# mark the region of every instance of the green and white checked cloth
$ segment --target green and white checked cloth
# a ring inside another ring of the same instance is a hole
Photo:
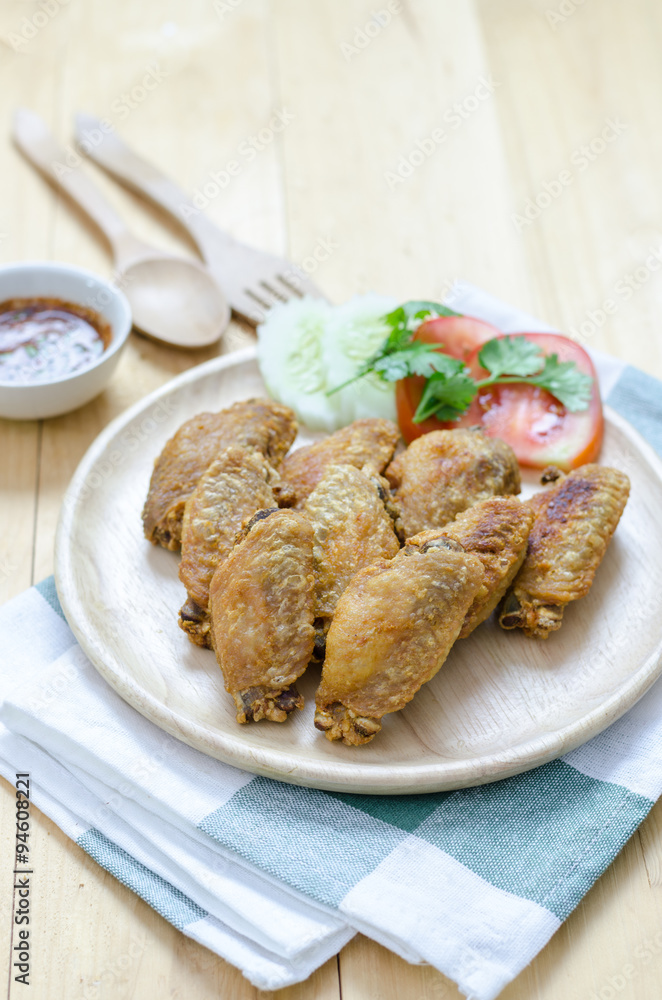
[[[304,789],[245,773],[203,755],[159,730],[121,700],[92,668],[66,625],[51,578],[0,608],[1,663],[0,772],[11,782],[17,771],[31,771],[34,803],[103,866],[183,932],[233,963],[259,988],[276,989],[304,979],[360,930],[412,962],[428,962],[457,982],[464,993],[479,1000],[491,1000],[535,956],[617,854],[662,793],[662,681],[623,718],[584,746],[534,771],[493,784],[452,792],[398,797],[340,794]],[[596,356],[604,397],[662,453],[662,393],[660,382],[604,356]],[[463,283],[455,288],[449,304],[509,331],[550,329]]]

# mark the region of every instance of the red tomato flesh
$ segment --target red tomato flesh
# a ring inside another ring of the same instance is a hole
[[[519,384],[506,384],[482,388],[468,410],[458,421],[444,422],[431,418],[418,425],[412,422],[426,379],[412,377],[399,382],[396,389],[398,416],[404,438],[407,442],[429,431],[481,424],[488,435],[501,438],[510,444],[521,464],[541,468],[553,464],[566,471],[597,459],[602,441],[604,424],[596,373],[590,357],[577,343],[561,335],[529,333],[523,335],[548,355],[557,354],[560,361],[574,360],[580,370],[595,379],[588,409],[574,413],[569,411],[546,390]],[[477,362],[481,344],[477,345],[465,360],[476,381],[489,375]]]
[[[498,329],[490,324],[468,316],[444,316],[427,320],[420,325],[414,335],[414,340],[439,344],[444,352],[468,364],[469,359],[484,343],[501,335]],[[404,439],[408,444],[417,437],[434,430],[465,426],[464,419],[446,424],[433,417],[420,424],[414,424],[413,419],[427,379],[419,376],[412,376],[398,382],[396,386],[396,400],[398,419]]]
[[[428,343],[437,343],[442,346],[443,352],[461,360],[467,362],[477,347],[494,338],[500,336],[498,329],[490,324],[467,316],[444,316],[431,319],[422,323],[415,332],[414,339]]]

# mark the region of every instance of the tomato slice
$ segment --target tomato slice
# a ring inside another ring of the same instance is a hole
[[[443,316],[428,320],[422,323],[415,332],[414,339],[429,343],[438,343],[443,346],[444,352],[454,357],[467,362],[476,349],[487,341],[500,336],[499,330],[490,324],[467,316]]]
[[[425,378],[411,377],[398,383],[396,389],[398,416],[403,436],[407,442],[429,431],[482,424],[488,435],[501,438],[510,444],[521,464],[541,468],[553,464],[566,471],[597,459],[602,442],[604,425],[596,372],[589,356],[577,343],[561,335],[526,333],[525,338],[535,344],[546,354],[557,354],[560,361],[573,360],[581,370],[595,379],[589,409],[571,413],[549,393],[536,387],[516,384],[483,388],[469,409],[458,421],[444,422],[431,418],[418,425],[412,421],[423,391]],[[466,359],[474,379],[484,378],[487,374],[478,363],[479,344]]]
[[[436,343],[443,347],[443,352],[467,363],[484,343],[501,335],[497,328],[486,322],[467,316],[442,316],[425,321],[417,328],[413,339],[429,343]],[[434,430],[471,425],[466,423],[466,416],[454,422],[442,422],[433,417],[420,424],[414,424],[413,419],[427,379],[419,376],[412,376],[397,383],[396,388],[396,402],[398,419],[403,436],[407,443],[424,434]]]

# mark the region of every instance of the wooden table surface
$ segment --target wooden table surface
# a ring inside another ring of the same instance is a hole
[[[92,226],[25,164],[8,139],[11,110],[20,103],[42,114],[62,141],[71,142],[73,112],[83,109],[109,119],[118,132],[190,190],[202,193],[209,216],[244,240],[302,262],[333,301],[370,289],[404,298],[442,296],[456,277],[465,278],[662,378],[662,278],[645,261],[662,246],[662,129],[660,125],[662,6],[655,0],[382,0],[170,0],[133,5],[129,0],[4,0],[0,5],[0,172],[0,260],[66,260],[110,275],[108,251]],[[31,852],[39,875],[34,894],[32,998],[255,998],[258,993],[235,969],[186,938],[98,866],[42,815],[34,813]],[[8,599],[52,572],[53,540],[61,497],[82,454],[111,418],[178,372],[247,341],[247,333],[234,325],[220,347],[184,354],[133,335],[111,384],[97,400],[68,416],[41,422],[0,422],[0,600]],[[503,1000],[607,1000],[658,997],[662,968],[662,802],[531,966],[502,994]],[[425,1000],[459,997],[457,987],[431,968],[411,966],[360,935],[305,983],[273,995],[280,1000]],[[8,975],[14,796],[4,782],[0,799],[0,971],[11,999],[24,995]],[[88,167],[140,236],[189,253],[192,247],[159,216]],[[288,124],[270,137],[269,120],[280,111]],[[223,174],[231,159],[241,165],[233,178]]]

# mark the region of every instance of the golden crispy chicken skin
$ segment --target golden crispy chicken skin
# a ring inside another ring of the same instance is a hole
[[[185,632],[192,643],[204,648],[211,649],[211,625],[209,613],[189,597],[180,609],[178,621],[179,627]]]
[[[421,687],[437,673],[458,636],[466,615],[483,582],[483,569],[480,560],[449,539],[429,545],[405,548],[392,560],[380,560],[356,574],[339,600],[327,638],[326,658],[316,700],[315,726],[331,740],[341,739],[347,745],[358,745],[369,742],[380,729],[382,715],[402,709]]]
[[[394,499],[401,512],[405,533],[409,537],[431,528],[443,527],[458,514],[479,501],[495,495],[512,495],[520,492],[520,473],[515,455],[509,445],[497,438],[490,438],[479,429],[436,430],[417,438],[391,462],[385,473],[394,491]]]
[[[243,523],[259,510],[276,506],[272,484],[280,478],[261,453],[234,446],[223,451],[202,476],[185,505],[181,544],[182,556],[179,568],[179,576],[187,591],[189,599],[203,611],[208,611],[210,582],[217,565],[230,554]]]
[[[220,453],[231,445],[238,445],[262,453],[273,467],[277,468],[297,435],[297,423],[293,411],[269,400],[251,399],[237,403],[218,413],[202,413],[184,423],[167,443],[155,463],[142,516],[145,536],[149,540],[171,550],[179,550],[184,506],[201,476]]]
[[[302,511],[312,522],[314,533],[313,553],[316,582],[316,618],[328,620],[333,616],[340,596],[356,572],[380,558],[393,558],[400,549],[393,518],[387,511],[388,484],[376,474],[365,473],[351,465],[332,465],[327,468],[323,477],[305,502]]]
[[[528,505],[511,496],[489,498],[479,502],[457,516],[455,520],[442,529],[430,529],[407,540],[407,546],[433,545],[436,539],[450,539],[460,543],[465,550],[477,556],[483,565],[484,580],[466,616],[458,638],[465,638],[493,612],[512,582],[526,555],[528,538],[534,519],[534,513]]]
[[[484,572],[484,583],[469,610],[460,633],[460,638],[465,638],[494,611],[518,572],[526,556],[528,540],[534,519],[533,513],[527,505],[522,503],[515,496],[497,496],[481,501],[458,515],[454,521],[443,529],[444,536],[460,543],[466,551],[476,555],[482,563]]]
[[[609,467],[591,464],[575,469],[549,489],[533,496],[527,503],[536,516],[529,538],[527,555],[510,591],[504,601],[500,615],[500,624],[504,629],[520,628],[530,637],[546,638],[561,626],[564,609],[567,604],[584,596],[590,588],[596,572],[623,511],[629,494],[629,479],[624,473]]]
[[[288,713],[304,706],[294,682],[305,670],[313,653],[314,627],[313,529],[307,517],[297,512],[277,508],[258,512],[247,524],[244,538],[238,541],[228,558],[218,565],[211,582],[210,601],[212,644],[228,690],[237,705],[237,722],[259,721],[264,718],[278,722],[285,721]]]
[[[370,418],[356,421],[314,444],[297,449],[286,457],[280,470],[283,478],[293,489],[296,495],[296,507],[301,508],[309,495],[318,484],[328,466],[340,464],[352,465],[359,469],[366,465],[372,466],[380,474],[390,461],[400,436],[399,430],[393,422],[385,419]]]

